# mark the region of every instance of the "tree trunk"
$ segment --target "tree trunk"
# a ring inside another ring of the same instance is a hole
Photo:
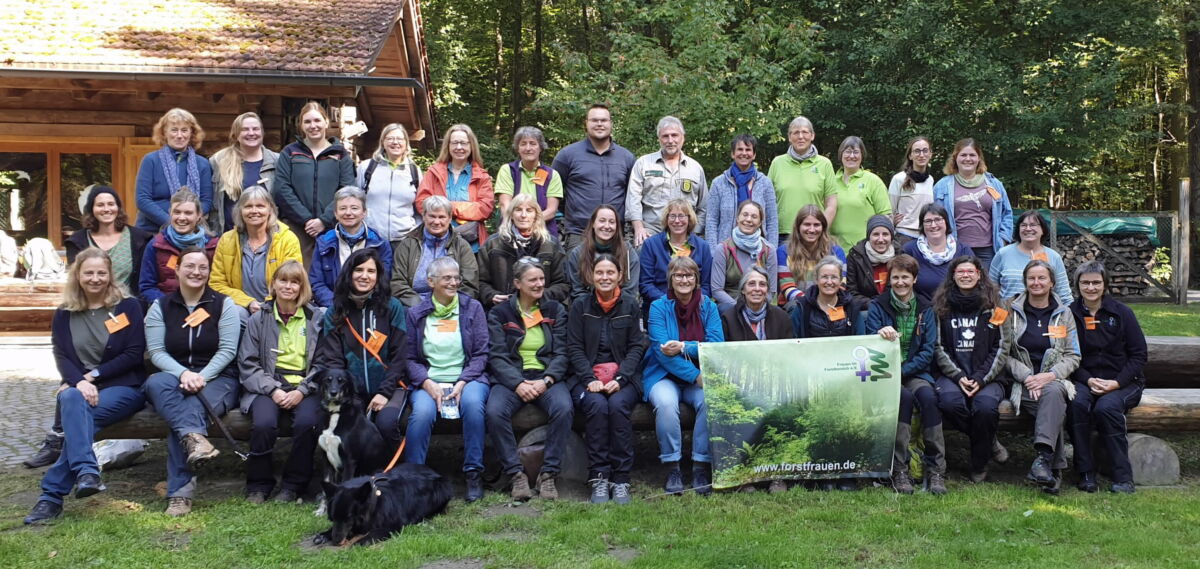
[[[580,13],[583,30],[582,38],[583,40],[583,51],[586,55],[589,66],[595,67],[595,63],[592,59],[592,48],[591,39],[592,33],[590,27],[590,23],[588,15],[588,0],[581,0],[579,5],[580,7]]]
[[[497,14],[497,24],[495,34],[495,52],[494,91],[492,126],[492,130],[494,134],[498,134],[500,130],[500,124],[503,111],[503,91],[505,84],[504,73],[503,49],[504,43],[501,31],[502,15],[498,9]]]
[[[1190,178],[1191,210],[1192,228],[1200,227],[1200,31],[1197,27],[1200,23],[1197,12],[1189,9],[1185,19],[1185,54],[1188,91],[1187,101],[1190,108],[1188,112],[1188,173]],[[1191,236],[1192,268],[1191,282],[1196,283],[1200,274],[1200,240],[1196,239],[1197,233],[1194,228]]]
[[[519,126],[523,102],[522,81],[523,81],[522,56],[523,9],[522,0],[512,0],[512,16],[513,20],[511,34],[512,53],[511,84],[511,107],[510,112],[513,129]]]
[[[545,82],[544,30],[543,27],[543,16],[544,0],[536,0],[535,5],[535,44],[534,67],[534,85],[538,87],[543,87]]]

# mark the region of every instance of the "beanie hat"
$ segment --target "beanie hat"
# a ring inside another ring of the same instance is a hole
[[[868,219],[866,232],[867,232],[868,237],[874,229],[880,227],[885,227],[894,237],[895,233],[895,229],[894,225],[889,217],[885,215],[875,215]]]

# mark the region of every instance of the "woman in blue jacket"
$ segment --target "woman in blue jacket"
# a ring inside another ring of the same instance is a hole
[[[942,205],[948,213],[949,229],[953,236],[983,262],[985,269],[989,268],[994,254],[1011,241],[1013,232],[1012,207],[1004,186],[995,176],[988,172],[983,153],[973,138],[958,140],[942,171],[947,175],[934,185],[934,202]]]
[[[154,128],[153,141],[163,147],[144,156],[138,171],[136,181],[136,203],[139,212],[136,227],[154,234],[169,221],[169,205],[171,197],[182,187],[187,186],[199,195],[202,206],[202,214],[208,214],[212,204],[212,169],[209,160],[197,153],[204,139],[204,132],[193,115],[184,109],[173,108],[163,115]]]
[[[660,448],[660,459],[669,469],[664,489],[669,494],[681,494],[684,490],[679,464],[681,458],[682,436],[679,414],[680,401],[689,404],[695,411],[692,454],[693,466],[692,486],[699,495],[711,494],[711,457],[709,451],[709,436],[702,378],[698,364],[698,342],[724,342],[721,319],[716,304],[700,290],[701,268],[689,257],[676,257],[666,266],[670,287],[666,297],[654,301],[650,308],[647,328],[650,342],[646,352],[643,374],[643,392],[655,409],[656,431]]]
[[[927,475],[928,490],[935,495],[945,494],[945,448],[941,417],[931,371],[935,356],[937,338],[936,319],[931,307],[924,301],[915,296],[913,289],[918,271],[917,261],[909,255],[901,254],[889,261],[888,268],[890,291],[876,297],[870,304],[866,322],[866,333],[877,333],[886,340],[899,341],[902,355],[900,405],[892,468],[892,484],[896,492],[909,495],[914,491],[909,474],[911,427],[914,406],[920,409],[925,454],[923,460]]]
[[[354,251],[367,248],[376,250],[383,264],[382,278],[391,276],[393,253],[390,243],[384,239],[372,228],[367,225],[366,194],[358,187],[348,186],[340,189],[333,195],[337,224],[318,237],[316,241],[313,261],[309,269],[309,279],[312,286],[314,302],[319,306],[328,307],[333,303],[333,290],[344,261]]]
[[[710,280],[712,265],[712,255],[708,243],[694,234],[698,221],[695,211],[686,199],[679,198],[669,201],[665,209],[666,230],[647,239],[640,249],[640,288],[643,307],[649,307],[652,302],[667,295],[669,286],[668,265],[675,257],[690,257],[699,267],[699,288],[705,296],[711,295]]]
[[[139,411],[145,404],[140,388],[144,379],[143,354],[146,346],[141,306],[137,299],[127,297],[112,275],[111,260],[100,248],[90,247],[79,253],[69,272],[62,305],[56,310],[52,323],[53,351],[63,383],[57,397],[65,437],[63,451],[42,479],[42,494],[32,511],[24,520],[25,524],[44,523],[62,514],[63,498],[75,487],[77,498],[84,498],[105,490],[92,446],[94,433]]]

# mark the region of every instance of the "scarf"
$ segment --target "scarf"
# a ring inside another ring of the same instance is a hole
[[[756,166],[752,163],[748,169],[744,172],[735,164],[731,164],[728,173],[735,183],[737,198],[735,205],[751,198],[752,194],[749,186],[750,182],[756,178],[757,172]]]
[[[190,234],[184,235],[177,232],[173,225],[168,224],[164,234],[168,242],[180,250],[193,246],[203,246],[207,240],[207,235],[201,228],[197,227],[196,231]]]
[[[457,293],[448,304],[444,305],[441,304],[434,295],[430,296],[434,308],[431,314],[434,318],[441,319],[446,319],[453,315],[457,310],[459,305],[459,299]]]
[[[605,242],[598,239],[595,239],[593,243],[594,245],[594,249],[596,254],[605,253],[613,253],[614,247],[611,242]]]
[[[367,234],[367,227],[365,223],[361,225],[360,230],[354,234],[349,234],[342,224],[338,223],[335,227],[338,237],[348,245],[352,250],[358,243],[366,238]]]
[[[607,301],[603,299],[597,290],[595,294],[597,302],[605,313],[611,312],[613,310],[620,299],[621,291],[619,285],[615,290],[613,297]]]
[[[732,242],[737,248],[746,253],[753,259],[756,257],[762,248],[763,240],[760,233],[756,232],[748,235],[741,232],[740,227],[735,225],[732,231]]]
[[[172,195],[179,190],[181,186],[178,174],[178,164],[176,158],[176,151],[165,144],[157,153],[166,178],[169,190]],[[200,178],[198,167],[197,156],[193,148],[189,146],[184,150],[179,152],[186,161],[187,186],[199,195],[200,189]]]
[[[905,170],[906,177],[910,180],[915,184],[919,184],[922,183],[929,178],[930,175],[929,172],[923,172],[915,171],[910,167]]]
[[[965,188],[975,188],[981,185],[985,180],[984,174],[977,174],[970,178],[965,178],[959,174],[956,173],[954,176],[957,183]]]
[[[957,249],[956,241],[953,236],[948,235],[945,251],[939,253],[932,251],[924,235],[917,238],[917,248],[927,261],[936,266],[940,266],[952,260],[954,254]]]
[[[685,303],[678,301],[672,287],[668,292],[668,298],[675,301],[674,308],[680,333],[679,341],[701,341],[705,340],[704,327],[700,315],[700,306],[701,294],[699,285],[697,285],[689,301]]]
[[[899,300],[894,291],[890,293],[891,306],[895,309],[895,328],[899,333],[900,344],[902,357],[907,357],[908,351],[914,332],[917,321],[917,304],[915,296],[911,298],[906,302]]]
[[[808,151],[801,155],[796,152],[793,147],[789,145],[787,153],[790,157],[798,162],[801,162],[816,155],[818,152],[815,144],[809,146],[810,147]]]
[[[967,314],[978,313],[983,303],[983,297],[979,294],[977,288],[967,293],[962,292],[958,286],[949,286],[947,290],[946,300],[948,305],[954,313],[961,314]]]
[[[536,238],[532,233],[528,236],[523,236],[514,224],[511,231],[517,258],[528,257],[537,257],[537,253],[540,248],[540,239]]]
[[[348,296],[354,303],[358,308],[362,308],[365,304],[366,301],[370,299],[374,292],[374,290],[363,293],[359,293],[351,291]]]
[[[872,266],[885,264],[892,260],[896,254],[894,243],[889,245],[887,250],[882,253],[877,253],[868,242],[864,246],[867,257]]]
[[[762,323],[766,318],[768,310],[768,304],[764,303],[761,309],[757,311],[752,310],[748,304],[743,304],[742,315],[755,332],[758,340],[765,340],[765,327]],[[758,323],[757,327],[753,326]]]

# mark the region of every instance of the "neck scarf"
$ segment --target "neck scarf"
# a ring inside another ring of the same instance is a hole
[[[528,236],[522,235],[520,231],[513,224],[511,234],[512,234],[514,246],[518,259],[524,257],[537,257],[537,253],[540,248],[540,240],[532,233]]]
[[[197,156],[193,148],[189,146],[182,151],[176,151],[165,144],[161,149],[157,151],[160,163],[167,181],[168,186],[172,195],[179,190],[181,186],[178,174],[178,163],[176,157],[177,153],[182,155],[183,160],[186,161],[187,186],[199,195],[200,189],[200,176],[198,170]]]
[[[960,174],[955,173],[955,179],[958,184],[965,188],[975,188],[981,185],[985,180],[984,174],[976,174],[970,178],[965,178]]]
[[[434,318],[441,319],[446,319],[455,313],[459,305],[459,301],[457,293],[448,304],[443,305],[437,300],[436,296],[432,295],[430,297],[434,308],[431,314]]]
[[[700,315],[700,301],[702,295],[697,284],[696,290],[694,290],[689,301],[685,303],[678,300],[672,287],[668,292],[668,298],[675,301],[674,307],[680,334],[680,341],[703,341],[705,336],[703,324]]]
[[[947,288],[947,303],[953,312],[960,314],[965,314],[978,313],[983,303],[983,298],[978,292],[978,288],[966,293],[962,292],[957,286],[952,286]]]
[[[908,179],[912,180],[914,184],[918,184],[922,183],[929,178],[930,175],[928,171],[926,172],[920,172],[913,169],[912,170],[911,166],[905,170],[906,175]]]
[[[873,266],[876,265],[885,264],[892,260],[896,255],[894,243],[889,245],[888,249],[882,253],[877,253],[868,241],[864,246],[867,257],[869,261]]]
[[[348,233],[345,227],[339,222],[335,227],[338,237],[348,245],[352,249],[361,241],[365,239],[367,235],[367,227],[365,223],[360,226],[360,230],[356,233],[352,234]]]
[[[793,147],[789,145],[787,153],[790,157],[798,162],[801,162],[816,155],[818,151],[814,143],[809,148],[809,150],[802,155],[798,154]]]
[[[202,246],[207,241],[205,232],[198,226],[195,232],[185,235],[178,233],[173,225],[168,224],[164,234],[166,238],[172,245],[181,250],[188,247],[195,246]]]
[[[759,231],[748,235],[741,232],[741,228],[735,225],[732,231],[732,242],[737,248],[751,256],[752,259],[757,256],[762,247],[763,241]]]
[[[373,290],[365,293],[359,293],[351,291],[349,294],[349,298],[354,302],[357,307],[362,308],[367,300],[371,297],[374,291]]]
[[[913,336],[917,318],[917,303],[914,296],[905,302],[900,300],[897,296],[892,290],[890,302],[896,312],[895,321],[895,327],[900,336],[901,355],[906,355]]]
[[[595,253],[612,253],[614,249],[612,242],[604,242],[597,238],[593,241]]]
[[[611,312],[620,299],[621,291],[619,286],[615,289],[612,299],[605,301],[600,295],[599,290],[595,293],[597,302],[605,313]]]
[[[742,315],[750,325],[755,332],[758,340],[765,340],[765,325],[762,324],[766,317],[768,309],[768,303],[764,303],[761,309],[757,311],[752,310],[748,304],[743,304]]]
[[[728,173],[735,182],[737,198],[736,203],[740,203],[751,198],[752,194],[749,186],[750,182],[754,180],[757,174],[756,166],[752,163],[746,171],[742,171],[734,162],[729,168]]]
[[[956,242],[953,236],[947,235],[946,249],[942,252],[934,252],[929,245],[926,237],[922,235],[917,240],[917,247],[919,251],[926,260],[932,264],[939,266],[948,262],[952,259],[957,248]]]

